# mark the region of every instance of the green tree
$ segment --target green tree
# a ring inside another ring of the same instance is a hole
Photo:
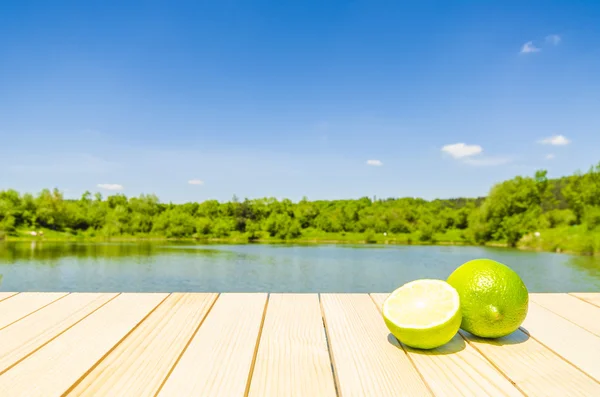
[[[196,219],[196,230],[198,234],[206,236],[211,234],[213,229],[213,223],[211,219],[206,217],[201,217]]]
[[[38,224],[43,227],[60,231],[64,226],[66,216],[63,195],[56,188],[52,192],[45,188],[36,199],[36,219]]]
[[[482,223],[477,226],[476,239],[487,241],[491,239],[498,241],[505,241],[511,245],[515,245],[524,234],[534,230],[537,226],[537,219],[541,212],[541,202],[539,190],[535,180],[531,178],[516,177],[516,178],[503,182],[494,186],[481,208],[481,213],[476,221]]]
[[[122,193],[103,198],[101,194],[86,192],[77,200],[67,200],[57,189],[51,190],[45,189],[36,196],[29,194],[20,195],[16,190],[0,191],[0,228],[13,234],[39,227],[77,234],[114,236],[125,235],[152,235],[179,238],[195,236],[210,236],[225,238],[231,235],[247,237],[250,241],[261,238],[296,239],[303,235],[336,238],[353,233],[364,233],[368,241],[370,234],[389,233],[391,239],[404,233],[404,240],[432,242],[439,233],[459,234],[469,241],[480,243],[495,241],[515,245],[523,240],[523,236],[541,228],[560,228],[576,225],[585,225],[575,230],[596,231],[600,225],[600,164],[586,172],[551,180],[545,170],[538,170],[533,177],[517,177],[495,185],[487,197],[426,200],[415,198],[372,199],[365,197],[356,200],[310,201],[305,198],[296,203],[287,199],[279,200],[271,197],[240,201],[237,197],[228,202],[221,203],[215,200],[179,204],[161,203],[154,194],[128,198]],[[328,233],[335,233],[335,237],[328,237]]]

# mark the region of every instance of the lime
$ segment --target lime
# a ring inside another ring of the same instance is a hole
[[[487,338],[498,338],[509,334],[516,330],[525,319],[528,309],[528,292],[526,286],[516,272],[501,263],[488,259],[475,259],[460,266],[450,275],[447,281],[457,290],[460,296],[462,319],[461,328],[477,336]]]
[[[383,305],[383,315],[385,323],[392,334],[401,342],[408,346],[423,349],[430,349],[438,347],[450,341],[456,334],[461,323],[460,303],[458,292],[445,281],[424,279],[410,282],[395,290],[386,300]]]

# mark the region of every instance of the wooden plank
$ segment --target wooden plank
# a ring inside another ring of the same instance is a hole
[[[529,307],[528,315],[523,324],[523,326],[531,336],[539,341],[576,366],[596,379],[600,381],[600,338],[534,302],[530,302]]]
[[[144,294],[128,293],[120,295],[68,330],[36,352],[0,376],[0,395],[4,396],[41,397],[62,395],[81,377],[100,360],[161,302],[168,294]]]
[[[221,294],[161,390],[158,395],[179,397],[190,396],[241,396],[245,394],[254,359],[268,295],[263,293],[241,294]]]
[[[570,294],[578,298],[586,301],[596,306],[600,307],[600,293],[572,293]]]
[[[431,393],[408,357],[395,338],[391,337],[380,313],[368,294],[321,294],[321,302],[339,394],[343,396],[375,396],[379,397],[404,395],[417,396],[430,396]]]
[[[436,349],[428,350],[413,349],[407,346],[403,346],[419,371],[433,392],[435,396],[479,396],[483,395],[490,396],[522,396],[521,392],[483,356],[474,348],[467,343],[458,333],[449,343]],[[388,294],[370,294],[380,309]]]
[[[0,292],[0,301],[2,301],[7,299],[17,294],[17,292]]]
[[[468,341],[500,370],[526,394],[533,396],[561,397],[566,396],[587,396],[600,395],[600,384],[546,347],[520,330],[516,331],[505,337],[497,339],[482,339],[461,330],[460,332]]]
[[[208,312],[218,294],[175,293],[171,295],[138,327],[87,375],[68,395],[73,396],[154,396],[157,392],[178,358]]]
[[[25,292],[0,302],[0,330],[25,317],[45,306],[67,295],[67,293],[53,293]]]
[[[336,396],[335,386],[323,324],[318,295],[314,294],[270,294],[269,302],[250,388],[249,396]]]
[[[16,363],[53,339],[117,295],[113,293],[109,294],[95,293],[73,293],[24,318],[13,325],[0,330],[0,375]]]
[[[530,294],[531,300],[540,305],[566,319],[593,333],[600,337],[600,307],[597,307],[575,297],[567,294],[559,294],[551,293],[535,294]]]

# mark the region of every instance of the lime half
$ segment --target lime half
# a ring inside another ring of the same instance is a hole
[[[453,287],[444,281],[440,280],[423,279],[410,282],[395,290],[384,302],[382,310],[385,323],[389,330],[399,341],[408,346],[421,349],[430,349],[438,347],[450,341],[458,331],[462,320],[459,295]]]

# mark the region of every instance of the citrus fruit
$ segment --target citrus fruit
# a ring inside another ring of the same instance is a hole
[[[487,338],[498,338],[509,334],[516,330],[525,319],[528,309],[528,292],[526,286],[516,272],[501,263],[488,259],[477,259],[468,262],[457,268],[446,281],[455,288],[460,296],[462,319],[461,328],[477,336]]]
[[[410,282],[397,289],[385,300],[382,310],[385,323],[392,334],[401,342],[408,346],[421,349],[430,349],[438,347],[450,341],[457,332],[461,323],[461,317],[459,296],[456,290],[443,280],[436,280],[424,279]]]

